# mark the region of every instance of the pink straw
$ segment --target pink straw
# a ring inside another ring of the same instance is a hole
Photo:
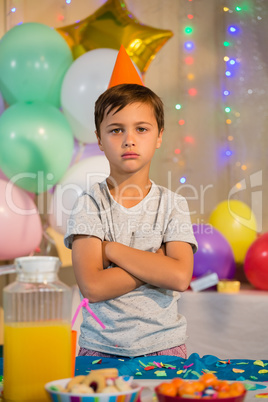
[[[85,307],[87,310],[92,316],[100,325],[103,329],[105,329],[105,325],[102,322],[95,314],[90,308],[88,305],[89,301],[88,299],[84,298],[79,305],[76,311],[72,320],[71,326],[73,327],[74,324],[79,312],[82,307]]]

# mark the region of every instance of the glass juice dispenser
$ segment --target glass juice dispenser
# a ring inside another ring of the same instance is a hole
[[[71,305],[72,293],[70,288],[59,280],[57,275],[60,264],[60,260],[56,257],[43,257],[24,257],[15,259],[15,265],[17,276],[16,281],[5,287],[3,291],[4,317],[4,400],[9,402],[28,401],[42,402],[50,400],[44,388],[45,383],[59,379],[71,377]]]

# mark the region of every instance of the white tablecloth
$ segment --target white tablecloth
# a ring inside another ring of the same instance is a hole
[[[186,316],[188,327],[187,333],[189,337],[186,344],[187,345],[188,355],[195,352],[202,356],[207,354],[214,355],[222,359],[232,358],[235,359],[268,359],[268,292],[253,289],[249,287],[241,289],[239,293],[233,294],[219,293],[216,291],[207,291],[195,292],[188,290],[183,293],[178,306],[179,312]]]

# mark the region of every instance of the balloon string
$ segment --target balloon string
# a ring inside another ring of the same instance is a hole
[[[71,325],[73,329],[73,326],[74,324],[79,312],[82,307],[85,307],[87,310],[92,316],[100,325],[103,329],[105,329],[105,325],[102,322],[95,314],[90,308],[88,305],[89,301],[88,299],[84,298],[79,305],[76,311],[72,320],[72,321]]]
[[[84,152],[86,144],[80,141],[79,142],[79,149],[74,161],[74,163],[78,163],[80,160]]]

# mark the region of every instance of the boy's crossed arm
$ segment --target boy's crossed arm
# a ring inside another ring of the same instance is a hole
[[[79,287],[84,297],[88,298],[90,302],[98,302],[114,298],[130,292],[145,283],[173,290],[182,291],[188,288],[192,276],[193,266],[193,254],[191,246],[187,243],[181,242],[172,242],[166,243],[166,256],[162,249],[155,253],[135,249],[116,242],[103,242],[96,237],[76,236],[73,245],[73,263],[76,279]],[[110,261],[118,266],[108,269],[103,270],[103,265],[107,265]]]

